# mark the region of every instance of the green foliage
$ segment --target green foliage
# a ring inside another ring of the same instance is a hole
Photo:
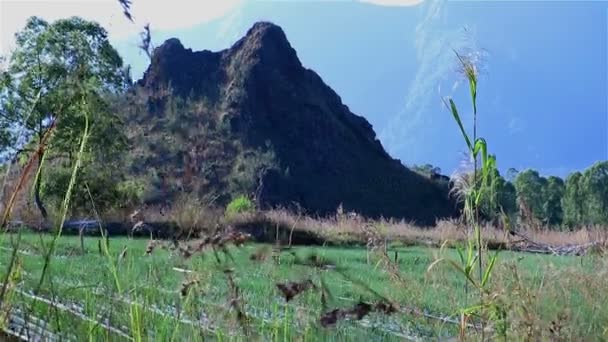
[[[562,199],[562,203],[564,219],[564,223],[569,226],[572,227],[576,225],[584,223],[585,197],[583,192],[581,183],[583,176],[581,172],[574,172],[567,177],[565,183],[564,196]]]
[[[128,206],[136,206],[142,202],[145,191],[145,184],[142,180],[128,179],[121,182],[116,183],[115,192],[118,198],[115,202],[115,205]]]
[[[29,137],[39,138],[46,131],[53,120],[58,119],[59,128],[54,139],[62,141],[74,151],[77,149],[75,142],[81,137],[83,115],[77,103],[86,91],[89,104],[93,98],[100,98],[104,92],[115,92],[125,88],[125,76],[121,58],[109,42],[106,31],[96,23],[74,17],[49,23],[38,17],[33,17],[28,20],[24,29],[16,34],[17,45],[8,64],[7,76],[8,84],[4,92],[2,107],[5,113],[2,128],[6,122],[25,131]],[[30,116],[25,110],[39,94],[40,101]],[[8,141],[13,147],[18,145],[16,131]]]
[[[21,158],[36,151],[38,171],[34,188],[34,196],[42,215],[47,216],[40,197],[40,190],[47,174],[42,170],[45,160],[52,164],[64,163],[72,167],[76,162],[90,163],[97,161],[107,164],[125,145],[120,121],[109,108],[109,97],[124,90],[128,82],[128,74],[123,67],[122,59],[110,44],[105,30],[99,24],[75,17],[49,23],[38,17],[33,17],[28,20],[24,29],[16,34],[16,48],[9,61],[7,71],[3,74],[0,92],[0,151],[10,155],[22,149]],[[59,198],[65,194],[65,189],[47,183],[46,193]],[[53,131],[49,146],[38,147],[46,133]],[[65,170],[58,170],[56,176],[61,185],[66,185]],[[86,130],[87,144],[81,144]],[[101,164],[100,169],[110,166]]]
[[[230,175],[229,176],[229,182],[230,192],[234,194],[248,192],[257,187],[259,180],[268,169],[278,169],[275,155],[272,148],[268,148],[265,152],[260,149],[252,151],[245,151],[239,155],[236,159]]]
[[[254,203],[250,199],[244,195],[240,195],[234,199],[227,205],[226,210],[226,215],[231,215],[235,214],[251,212],[255,209]]]
[[[580,187],[584,196],[584,222],[592,224],[608,224],[608,161],[596,163],[584,172],[580,183]]]
[[[378,297],[359,284],[366,284],[381,295],[410,308],[419,308],[436,317],[452,317],[454,304],[464,305],[465,297],[455,291],[455,285],[462,283],[460,275],[452,268],[440,267],[431,275],[425,273],[434,249],[426,247],[396,247],[399,254],[399,268],[410,285],[397,289],[382,267],[371,267],[366,261],[367,249],[358,247],[346,248],[337,247],[297,246],[279,254],[280,262],[276,263],[270,258],[262,262],[250,260],[251,255],[272,245],[248,244],[241,248],[227,247],[234,259],[233,267],[247,307],[253,333],[259,340],[354,340],[404,341],[402,330],[419,340],[436,340],[457,339],[458,327],[439,320],[398,313],[390,317],[371,315],[366,317],[375,328],[371,329],[352,321],[345,321],[330,329],[319,327],[319,315],[334,308],[348,307],[359,301],[375,301]],[[149,255],[145,255],[149,240],[111,237],[108,250],[111,259],[98,255],[98,239],[90,237],[84,239],[85,255],[74,255],[81,249],[78,236],[64,236],[58,242],[56,259],[51,270],[54,283],[48,284],[38,296],[58,300],[68,298],[73,308],[84,307],[88,318],[97,319],[106,307],[113,306],[112,327],[124,327],[124,332],[131,333],[128,299],[139,304],[145,339],[170,340],[175,330],[175,340],[215,340],[215,333],[205,330],[208,325],[183,323],[179,321],[195,320],[199,312],[205,311],[213,319],[211,327],[227,340],[244,340],[248,338],[236,325],[234,312],[225,306],[227,294],[223,268],[217,266],[211,250],[202,258],[182,258],[158,247]],[[580,258],[505,252],[501,256],[503,261],[496,270],[504,284],[505,295],[511,296],[514,305],[527,300],[525,288],[534,294],[534,301],[519,310],[508,312],[512,320],[508,326],[509,340],[523,340],[526,336],[526,327],[542,327],[534,330],[534,340],[546,341],[555,340],[549,330],[552,321],[569,308],[577,308],[577,314],[568,315],[559,321],[563,339],[602,340],[608,309],[603,301],[608,285],[603,276],[607,265],[603,258]],[[51,322],[59,322],[69,330],[49,324],[47,329],[59,334],[70,335],[80,340],[127,340],[104,329],[102,323],[91,323],[62,310],[55,310],[47,303],[37,301],[29,314]],[[30,252],[20,257],[23,268],[19,289],[25,292],[25,297],[16,295],[12,304],[28,307],[33,301],[27,296],[34,287],[41,266],[37,252],[41,248],[41,240],[48,241],[48,235],[23,234],[23,246]],[[323,286],[328,287],[327,309],[323,307],[318,292],[310,291],[301,294],[288,303],[278,299],[281,294],[275,284],[312,277],[316,284],[321,285],[315,276],[323,272]],[[301,258],[314,255],[336,262],[353,280],[346,279],[331,269],[320,272],[296,265],[291,252]],[[192,271],[200,280],[185,297],[179,293],[183,283],[191,278],[175,271],[175,267]],[[123,286],[121,294],[117,292],[114,279],[108,274],[109,262],[118,265],[117,277]],[[10,257],[11,242],[7,238],[1,245],[0,258],[3,262]],[[288,324],[290,333],[285,337],[275,337],[274,330]],[[169,300],[184,309],[177,318],[168,304]],[[466,340],[477,340],[476,329],[470,328]],[[520,280],[507,267],[517,263]],[[457,251],[447,249],[447,256],[458,259]],[[538,292],[538,279],[545,279],[542,290]],[[575,279],[586,279],[585,286]],[[96,286],[73,286],[82,283]],[[97,324],[98,329],[91,329],[91,324]]]
[[[511,168],[507,172],[507,178],[513,181],[507,181],[496,172],[491,183],[496,196],[496,203],[486,202],[482,204],[482,211],[484,218],[495,219],[500,212],[510,215],[519,214],[520,219],[533,219],[550,227],[558,228],[565,225],[571,228],[581,227],[585,225],[608,224],[608,170],[608,161],[598,162],[583,172],[575,172],[571,174],[564,180],[556,176],[542,177],[537,170],[528,169],[521,172]]]
[[[464,202],[464,217],[466,224],[473,228],[474,234],[470,236],[466,250],[458,249],[459,261],[448,258],[440,258],[430,265],[429,269],[433,268],[437,263],[444,261],[461,274],[466,284],[464,296],[468,295],[468,287],[471,286],[479,292],[478,303],[472,306],[466,306],[461,309],[461,319],[464,327],[465,318],[473,315],[480,316],[484,319],[493,319],[497,326],[505,326],[504,316],[504,309],[502,305],[491,292],[489,281],[498,259],[498,250],[487,257],[484,253],[485,245],[482,237],[480,215],[485,208],[491,210],[499,205],[497,201],[497,192],[499,175],[496,165],[496,157],[488,153],[487,143],[485,139],[477,136],[477,73],[476,64],[457,53],[455,53],[461,63],[463,73],[468,80],[473,110],[473,133],[471,138],[464,126],[454,101],[449,99],[449,108],[468,148],[468,154],[473,164],[473,170],[459,176],[469,181],[460,183],[460,197]],[[499,336],[506,337],[506,331],[498,331]],[[474,274],[476,268],[478,273],[478,278]],[[480,339],[484,340],[483,331]]]
[[[516,214],[517,210],[517,195],[515,186],[510,182],[499,176],[497,179],[497,201],[500,207],[507,215]]]
[[[543,177],[541,177],[537,171],[529,169],[519,173],[516,178],[514,184],[517,191],[519,205],[529,208],[534,217],[542,222],[546,221],[546,216],[544,210],[544,200],[545,188],[547,184],[547,180]]]
[[[506,174],[505,179],[510,182],[514,182],[519,172],[517,169],[513,168],[509,168],[506,172]]]
[[[563,217],[563,222],[571,228],[591,224],[608,224],[608,161],[596,163],[582,173],[580,172],[575,172],[569,175],[561,186],[561,192],[563,195],[561,199],[561,205]]]
[[[121,175],[114,175],[106,169],[99,168],[94,164],[89,164],[88,166],[81,169],[72,192],[72,203],[71,208],[72,214],[81,213],[93,213],[92,208],[91,197],[94,201],[95,209],[100,212],[104,212],[111,209],[132,207],[141,203],[144,192],[144,185],[141,181],[129,179],[123,180]],[[43,199],[55,206],[59,205],[65,194],[65,190],[70,181],[71,173],[71,167],[56,166],[48,169],[45,180],[42,184],[41,192]]]
[[[516,174],[514,182],[518,203],[521,210],[520,214],[522,218],[526,215],[525,210],[529,210],[535,220],[552,227],[558,227],[564,224],[572,228],[593,224],[608,224],[608,180],[608,161],[598,162],[583,172],[575,172],[569,175],[565,181],[556,176],[542,177],[537,171],[529,169]]]
[[[554,226],[558,226],[562,224],[563,220],[563,211],[561,203],[564,193],[564,181],[560,178],[551,175],[547,180],[546,186],[543,193],[544,197],[543,210],[547,224]]]
[[[517,193],[514,185],[501,176],[497,169],[495,171],[491,183],[492,191],[494,194],[494,200],[482,203],[481,209],[484,217],[491,220],[496,221],[500,220],[502,214],[506,214],[510,216],[517,214]]]

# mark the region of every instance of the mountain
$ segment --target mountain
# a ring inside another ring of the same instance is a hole
[[[333,213],[341,203],[346,211],[355,211],[366,216],[402,218],[424,224],[432,224],[438,218],[453,215],[456,207],[448,198],[446,186],[409,170],[385,151],[368,121],[352,113],[339,97],[315,72],[304,67],[279,26],[266,22],[258,22],[230,48],[217,52],[186,49],[178,39],[169,39],[154,51],[151,63],[126,100],[125,109],[133,149],[130,155],[132,173],[148,180],[152,187],[147,201],[167,200],[181,193],[216,194],[218,202],[225,203],[239,194],[253,194],[262,206],[291,206],[295,203],[310,213],[321,214]]]
[[[512,167],[521,170],[530,167],[547,174],[565,175],[574,170],[583,169],[606,157],[608,137],[606,107],[606,3],[601,1],[578,2],[574,1],[461,1],[427,0],[420,5],[408,7],[383,6],[353,1],[245,1],[225,17],[185,29],[169,31],[153,31],[153,41],[161,42],[170,37],[178,37],[187,46],[197,50],[205,48],[216,50],[227,48],[257,21],[271,21],[281,26],[304,64],[313,69],[338,93],[353,112],[362,114],[373,126],[382,144],[391,155],[410,164],[433,164],[449,174],[459,166],[465,146],[448,110],[443,105],[442,96],[454,96],[466,126],[472,123],[470,102],[466,87],[457,71],[457,62],[452,50],[485,50],[479,86],[479,134],[488,139],[490,151],[497,154],[499,166],[503,172]],[[138,76],[150,62],[137,50],[138,36],[131,41],[114,43]]]

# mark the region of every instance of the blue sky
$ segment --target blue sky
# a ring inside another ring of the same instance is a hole
[[[442,105],[441,97],[453,96],[468,122],[470,118],[470,102],[459,75],[452,49],[472,51],[483,57],[479,94],[480,134],[486,137],[502,168],[535,168],[543,173],[564,176],[571,171],[584,168],[599,160],[608,159],[607,58],[608,4],[601,1],[422,1],[378,0],[371,2],[342,1],[324,2],[293,1],[259,2],[231,0],[202,5],[202,1],[186,0],[164,1],[134,0],[137,25],[126,24],[115,1],[79,1],[44,7],[2,0],[0,11],[2,52],[10,51],[10,33],[18,29],[21,18],[36,14],[52,20],[68,13],[95,18],[108,28],[113,42],[138,77],[147,66],[146,58],[137,50],[136,34],[144,22],[152,22],[154,43],[159,44],[166,38],[177,37],[187,46],[197,50],[227,48],[257,20],[270,20],[282,26],[304,65],[316,71],[342,98],[354,113],[365,117],[372,123],[386,150],[406,164],[433,163],[449,173],[458,166],[464,146],[450,114]]]

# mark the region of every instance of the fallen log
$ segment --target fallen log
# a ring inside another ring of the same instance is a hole
[[[550,254],[560,256],[582,256],[587,254],[591,251],[603,248],[604,243],[600,241],[596,241],[583,244],[579,244],[553,245],[536,242],[523,234],[515,231],[509,231],[510,236],[517,237],[519,240],[510,242],[510,250],[529,253],[544,254]]]

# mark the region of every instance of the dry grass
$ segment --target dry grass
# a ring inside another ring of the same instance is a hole
[[[578,230],[572,231],[558,231],[545,228],[541,230],[532,230],[526,232],[529,237],[535,241],[553,245],[582,244],[598,241],[606,241],[608,238],[608,228],[600,226],[586,226]]]
[[[135,210],[115,210],[101,214],[102,220],[108,222],[130,222],[135,225],[139,220],[149,223],[173,223],[180,231],[180,236],[187,237],[213,234],[222,227],[231,226],[235,227],[265,225],[274,231],[275,226],[287,234],[308,233],[318,237],[322,240],[334,243],[368,243],[369,231],[372,230],[384,239],[386,243],[397,243],[405,245],[421,245],[439,247],[445,242],[456,243],[468,241],[467,228],[459,220],[439,220],[435,226],[422,227],[403,220],[379,219],[375,220],[367,219],[354,213],[343,213],[339,211],[334,215],[327,217],[318,217],[305,215],[284,209],[242,213],[225,217],[221,208],[216,208],[210,199],[187,196],[181,196],[170,207],[158,206],[148,206]],[[608,227],[598,226],[587,226],[571,231],[552,229],[548,227],[535,228],[518,227],[518,231],[534,242],[553,246],[580,245],[596,242],[606,246],[608,242]],[[503,247],[514,241],[506,232],[487,223],[482,230],[483,238],[490,247]],[[16,211],[15,219],[37,226],[41,221],[33,203],[22,203]],[[131,216],[135,211],[139,218],[134,221]]]
[[[526,282],[526,277],[516,262],[512,260],[501,265],[493,275],[495,278],[494,293],[508,311],[509,334],[525,340],[540,340],[562,341],[581,340],[582,336],[588,336],[589,332],[581,328],[589,321],[589,317],[598,317],[600,322],[606,318],[605,306],[602,299],[608,288],[608,284],[605,280],[608,273],[608,264],[606,258],[600,257],[594,257],[581,261],[580,265],[560,266],[549,264],[545,268],[542,280],[535,287]],[[605,325],[603,335],[608,332]],[[548,302],[551,309],[547,309]]]
[[[446,242],[465,242],[468,238],[466,228],[459,222],[455,220],[439,220],[434,227],[420,227],[405,221],[380,219],[376,220],[369,220],[355,214],[344,214],[338,213],[333,216],[324,218],[300,215],[283,209],[262,212],[240,214],[230,219],[228,223],[236,226],[249,222],[260,220],[260,216],[278,227],[295,231],[312,233],[326,240],[338,242],[356,242],[367,243],[366,230],[373,229],[388,242],[396,242],[406,245],[420,245],[439,246]],[[600,241],[605,243],[608,239],[608,228],[598,226],[588,226],[572,231],[558,231],[545,227],[541,229],[533,229],[519,228],[519,232],[536,242],[554,246],[577,245]],[[505,246],[512,241],[506,232],[488,224],[482,228],[483,239],[491,246]]]

